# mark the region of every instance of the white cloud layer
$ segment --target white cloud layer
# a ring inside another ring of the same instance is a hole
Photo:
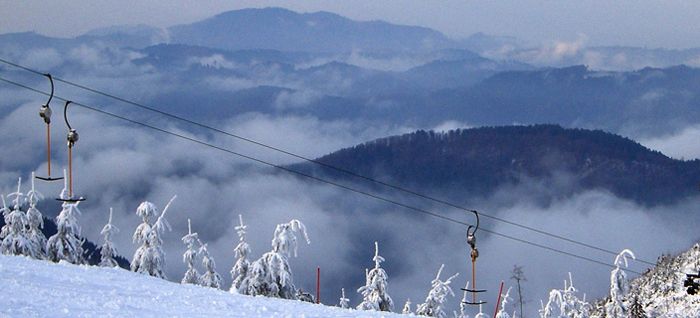
[[[119,252],[130,258],[134,250],[130,236],[140,219],[133,212],[140,201],[149,200],[162,207],[173,194],[179,195],[168,216],[174,231],[165,235],[168,276],[178,281],[185,269],[180,259],[184,248],[179,239],[186,232],[186,218],[192,219],[193,227],[209,245],[220,272],[230,282],[227,273],[233,262],[232,250],[237,239],[233,226],[240,212],[249,226],[249,238],[255,258],[267,251],[275,224],[298,218],[307,225],[313,244],[300,248],[300,257],[292,260],[297,286],[312,291],[315,267],[321,267],[324,279],[324,300],[332,301],[342,286],[356,302],[359,297],[352,292],[362,281],[365,266],[371,266],[372,242],[378,239],[390,280],[390,291],[398,305],[408,298],[419,301],[424,297],[430,280],[441,263],[445,263],[447,272],[461,272],[454,287],[461,287],[468,278],[467,253],[463,228],[334,188],[282,174],[204,147],[146,131],[76,108],[71,120],[82,136],[75,149],[76,192],[89,198],[81,206],[83,213],[79,219],[85,236],[99,243],[99,229],[106,220],[109,206],[117,212],[114,223],[123,230],[114,240]],[[475,204],[491,214],[613,250],[631,248],[641,258],[653,261],[660,253],[677,251],[690,245],[696,230],[689,225],[699,220],[676,221],[678,216],[698,202],[683,202],[675,205],[646,208],[602,192],[588,192],[562,199],[544,207],[522,195],[534,189],[510,189]],[[528,279],[525,289],[530,313],[549,288],[559,287],[568,272],[572,272],[579,288],[593,297],[603,296],[608,284],[608,268],[482,233],[479,242],[479,286],[489,290],[484,299],[493,300],[499,280],[507,281],[513,264],[523,265]],[[403,129],[371,128],[348,122],[322,122],[312,117],[280,117],[250,114],[230,120],[227,129],[245,131],[251,138],[312,157],[371,138],[397,133]],[[35,118],[35,102],[21,106],[0,121],[0,134],[14,137],[3,140],[3,149],[15,156],[0,157],[0,192],[11,192],[19,171],[45,171],[41,122]],[[485,228],[576,253],[608,263],[612,261],[612,256],[563,243],[481,218]],[[277,163],[289,163],[293,160],[219,137],[193,136]],[[426,207],[471,222],[471,216],[439,207]],[[50,197],[59,191],[60,185],[40,183],[38,188]],[[65,151],[58,145],[55,149],[55,169],[65,164]],[[445,129],[464,125],[460,123],[449,122],[439,125]],[[64,131],[56,128],[53,140],[62,140]],[[634,265],[634,270],[643,271],[644,266]],[[459,301],[450,298],[453,309]],[[58,211],[44,211],[48,216]],[[442,189],[431,189],[439,195]]]
[[[696,125],[687,127],[676,133],[672,134],[644,139],[640,141],[641,144],[651,149],[657,150],[672,158],[688,160],[700,159],[700,147],[698,146],[700,138],[700,126]]]

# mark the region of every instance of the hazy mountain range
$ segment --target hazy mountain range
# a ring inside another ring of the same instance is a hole
[[[95,30],[74,38],[52,38],[32,33],[0,34],[0,57],[56,76],[312,158],[481,209],[497,216],[616,250],[632,246],[641,258],[653,259],[661,253],[686,247],[696,238],[694,207],[700,170],[698,160],[677,160],[679,152],[659,153],[636,143],[653,139],[676,150],[694,149],[700,129],[700,70],[696,69],[699,51],[616,47],[590,48],[582,41],[536,46],[511,37],[476,34],[466,39],[451,39],[433,30],[380,22],[359,22],[325,12],[304,14],[273,8],[232,11],[190,24],[163,29],[146,26],[119,26]],[[425,297],[415,286],[429,283],[442,262],[450,272],[464,271],[465,259],[464,229],[308,181],[276,173],[237,158],[75,107],[69,113],[82,136],[75,153],[77,189],[88,197],[80,219],[84,236],[96,242],[110,206],[115,208],[115,224],[124,230],[114,241],[121,254],[132,255],[131,231],[139,224],[134,209],[143,199],[164,204],[174,193],[179,196],[168,217],[174,229],[166,238],[169,277],[180,278],[184,270],[180,237],[186,233],[188,218],[209,246],[222,272],[233,263],[231,250],[238,238],[233,228],[240,213],[250,225],[249,239],[256,255],[269,250],[269,230],[292,217],[305,221],[315,245],[300,250],[301,258],[293,260],[300,281],[312,282],[314,272],[304,270],[324,267],[324,290],[354,289],[364,282],[363,269],[371,265],[372,242],[380,241],[396,299]],[[514,262],[527,267],[531,290],[540,293],[559,285],[569,270],[581,278],[581,288],[595,298],[607,290],[609,270],[487,235],[481,238],[484,265],[480,274],[493,295],[496,282],[507,278]],[[4,83],[0,83],[0,132],[6,137],[0,145],[10,156],[0,156],[0,189],[9,194],[18,177],[45,170],[44,127],[36,112],[47,97]],[[301,169],[355,185],[356,180],[300,164],[298,160],[152,113],[57,81],[55,94],[274,163]],[[46,92],[50,88],[45,77],[0,63],[0,76]],[[60,105],[55,98],[55,166],[67,165]],[[484,220],[484,227],[540,242],[542,237]],[[396,194],[398,199],[460,218],[462,213]],[[583,249],[575,251],[609,264],[609,255]],[[561,242],[543,242],[568,251],[575,249]],[[55,186],[41,185],[43,193],[57,193]],[[651,237],[650,228],[665,235]],[[669,218],[665,215],[684,215],[687,219]],[[533,292],[531,300],[547,297]]]

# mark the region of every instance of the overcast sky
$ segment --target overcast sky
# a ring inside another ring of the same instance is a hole
[[[394,23],[427,26],[438,30],[452,37],[464,37],[477,32],[499,35],[511,35],[535,43],[586,38],[589,45],[619,45],[676,48],[700,47],[700,1],[608,0],[546,1],[524,0],[479,1],[467,0],[368,0],[345,1],[327,0],[294,1],[250,0],[226,1],[222,0],[200,1],[137,1],[133,0],[113,1],[80,0],[64,1],[16,1],[0,0],[0,33],[32,31],[54,36],[74,36],[99,27],[128,24],[148,24],[163,27],[196,21],[224,11],[250,7],[279,6],[302,12],[331,11],[358,20],[385,20]]]

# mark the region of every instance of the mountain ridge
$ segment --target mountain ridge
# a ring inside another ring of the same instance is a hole
[[[229,11],[191,24],[173,26],[168,29],[173,43],[186,43],[230,50],[249,49],[275,49],[285,51],[296,51],[300,48],[315,52],[329,52],[350,51],[354,49],[378,51],[399,51],[432,49],[445,47],[450,41],[440,32],[424,27],[399,25],[381,21],[356,21],[330,12],[298,13],[284,8],[264,8],[262,9],[246,9]]]
[[[411,133],[383,138],[340,150],[316,159],[322,163],[351,170],[359,174],[420,188],[435,189],[461,189],[465,192],[487,197],[504,186],[517,186],[529,180],[544,181],[560,188],[554,190],[554,195],[569,195],[582,190],[603,189],[623,198],[633,200],[646,205],[669,203],[684,199],[695,194],[700,175],[700,160],[684,161],[670,158],[657,151],[653,151],[627,138],[599,130],[569,129],[556,125],[484,127],[457,130],[441,133],[421,130]],[[336,172],[329,172],[307,164],[299,164],[295,167],[311,173],[343,179],[348,177]],[[562,174],[568,177],[567,182],[559,183]]]

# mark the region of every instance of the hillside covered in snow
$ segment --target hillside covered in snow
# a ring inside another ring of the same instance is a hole
[[[192,285],[184,285],[116,268],[105,268],[93,266],[78,266],[62,262],[57,264],[23,257],[0,255],[0,285],[5,291],[0,300],[0,317],[303,317],[400,317],[400,315],[382,312],[351,310],[290,300],[239,295],[215,289]]]
[[[688,294],[684,285],[686,274],[697,274],[700,269],[700,244],[696,244],[688,250],[675,256],[663,255],[657,260],[657,266],[649,270],[642,275],[632,280],[629,285],[629,292],[624,297],[624,303],[630,311],[638,303],[647,317],[700,317],[700,296]],[[610,299],[603,299],[594,305],[594,309],[591,316],[597,315],[604,318],[604,303]]]

